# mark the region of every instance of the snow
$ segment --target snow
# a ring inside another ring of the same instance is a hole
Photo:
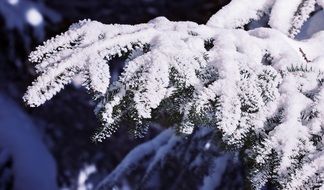
[[[324,0],[317,0],[318,5],[320,5],[323,9],[324,7]]]
[[[310,19],[306,21],[304,25],[303,25],[301,29],[301,33],[299,33],[295,38],[301,40],[310,38],[312,35],[323,30],[324,30],[324,10],[319,10],[321,11],[316,12]]]
[[[323,167],[322,163],[324,162],[324,156],[322,152],[321,154],[317,156],[314,160],[306,164],[296,172],[292,178],[292,181],[287,185],[287,189],[292,190],[296,189],[304,184],[301,184],[306,181],[311,181],[313,176],[312,177],[313,173],[316,173],[316,171],[323,171]],[[324,178],[323,173],[319,173],[319,178]],[[321,188],[324,188],[324,185],[321,185]]]
[[[277,29],[282,32],[286,34],[288,34],[288,32],[290,28],[290,23],[291,23],[295,13],[298,8],[299,4],[302,3],[302,0],[295,0],[287,1],[283,0],[279,0],[275,2],[271,10],[271,14],[269,24],[271,27]],[[284,9],[281,7],[285,7]]]
[[[246,142],[255,141],[248,148],[255,165],[250,178],[254,186],[261,188],[269,179],[273,166],[279,178],[272,179],[287,189],[290,182],[302,188],[306,181],[298,181],[297,178],[306,179],[297,174],[299,169],[305,167],[308,172],[307,177],[323,172],[323,164],[312,170],[307,170],[309,162],[315,163],[323,145],[314,143],[313,135],[322,136],[323,129],[317,126],[323,124],[323,108],[320,108],[323,101],[323,89],[324,31],[318,32],[308,39],[297,41],[294,37],[315,6],[317,1],[285,0],[261,0],[257,2],[246,0],[234,0],[212,17],[206,25],[199,25],[193,22],[173,22],[163,17],[159,17],[145,24],[132,25],[104,24],[95,21],[85,20],[71,26],[68,31],[47,41],[30,54],[30,61],[35,63],[39,76],[27,90],[23,100],[31,106],[39,106],[54,96],[72,81],[74,77],[81,74],[84,78],[84,84],[91,92],[95,92],[94,98],[99,101],[96,112],[103,122],[103,126],[95,136],[93,140],[101,141],[116,132],[121,122],[126,120],[136,126],[135,134],[145,130],[149,122],[156,122],[160,115],[170,117],[177,116],[177,122],[169,124],[183,135],[191,135],[196,127],[207,125],[215,129],[215,133],[221,133],[223,142],[238,149],[243,148]],[[146,176],[173,146],[176,140],[169,140],[172,133],[168,130],[155,139],[134,149],[123,161],[99,186],[110,185],[122,178],[135,163],[140,161],[160,147],[147,171]],[[116,57],[128,56],[125,67],[118,80],[110,84],[109,61]],[[259,19],[262,14],[268,14],[270,28],[258,28],[248,31],[238,29],[254,19]],[[278,164],[275,166],[271,165],[274,154]],[[297,183],[289,177],[296,174]],[[205,48],[205,43],[210,43],[211,49]]]
[[[144,160],[146,156],[147,156],[158,150],[158,148],[168,143],[172,135],[173,131],[169,129],[164,131],[157,136],[153,139],[140,145],[136,147],[130,152],[127,155],[117,167],[103,180],[97,185],[96,189],[111,189],[117,181],[120,181],[127,173],[131,172],[132,168],[136,165]],[[162,150],[163,154],[164,150]]]
[[[321,0],[315,1],[317,0],[289,0],[291,1],[283,0],[260,0],[256,1],[242,0],[232,0],[229,4],[213,15],[207,23],[208,26],[223,28],[239,28],[249,23],[253,20],[259,20],[264,15],[269,15],[269,24],[271,28],[276,29],[289,36],[293,38],[296,35],[300,32],[300,29],[305,21],[307,21],[311,12],[315,10],[316,4],[323,6],[323,1]]]
[[[94,64],[89,64],[89,68],[88,69],[89,73],[88,73],[90,80],[89,89],[91,89],[95,92],[102,93],[100,94],[105,94],[106,91],[110,83],[110,71],[109,66],[106,62],[106,61],[101,59],[100,56],[94,56],[90,58],[89,62],[93,63]]]
[[[1,120],[0,127],[0,147],[4,147],[13,158],[14,182],[14,189],[21,190],[19,189],[48,190],[57,190],[56,177],[56,169],[55,162],[52,156],[48,151],[41,139],[33,123],[17,105],[9,98],[1,93],[0,94],[0,116]]]
[[[79,173],[78,179],[78,183],[77,190],[88,190],[93,189],[93,185],[91,184],[87,184],[87,180],[91,174],[95,173],[97,170],[95,166],[96,165],[88,165],[84,167]]]
[[[273,0],[260,0],[256,1],[246,0],[232,0],[228,5],[224,7],[210,18],[206,25],[210,26],[224,28],[234,28],[241,27],[248,22],[253,19],[257,20],[258,19],[262,16],[262,12],[260,11],[268,11],[273,3],[275,1]]]
[[[228,158],[229,160],[229,155],[223,155],[225,156],[220,156],[214,159],[213,168],[211,168],[212,172],[207,176],[204,177],[204,179],[202,187],[201,186],[200,190],[206,190],[217,189],[220,185],[221,180],[223,175],[226,170],[227,164]]]

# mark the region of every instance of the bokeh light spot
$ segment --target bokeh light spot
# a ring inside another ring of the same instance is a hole
[[[14,5],[18,4],[19,2],[19,0],[7,0],[9,4]]]
[[[43,21],[43,17],[39,12],[37,9],[33,8],[32,8],[28,10],[27,10],[26,14],[26,18],[28,23],[34,26],[36,26],[40,25]]]

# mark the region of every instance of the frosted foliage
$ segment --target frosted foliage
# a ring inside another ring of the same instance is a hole
[[[175,128],[180,134],[187,135],[193,133],[196,127],[209,126],[213,131],[215,138],[220,137],[227,147],[241,151],[250,166],[249,177],[253,187],[260,189],[269,182],[283,189],[300,189],[317,187],[323,183],[324,164],[323,159],[324,106],[323,69],[324,32],[319,32],[309,39],[302,41],[296,41],[276,29],[260,28],[248,31],[233,28],[238,26],[235,13],[227,15],[233,25],[228,26],[218,25],[225,11],[233,7],[255,6],[247,8],[251,11],[247,17],[241,16],[244,23],[261,9],[273,7],[271,13],[282,14],[279,9],[283,1],[261,1],[257,3],[246,2],[242,4],[235,0],[212,17],[208,25],[201,25],[191,22],[172,22],[163,17],[159,17],[146,24],[133,25],[106,25],[93,21],[85,20],[71,26],[68,31],[47,41],[30,54],[30,61],[37,63],[36,68],[40,75],[27,90],[24,99],[30,106],[38,106],[50,99],[77,75],[83,76],[84,84],[98,102],[95,112],[104,124],[94,136],[94,140],[101,141],[117,131],[120,123],[125,121],[132,126],[131,130],[136,136],[141,136],[152,122],[166,124]],[[110,82],[109,65],[110,61],[118,57],[124,59],[126,63],[125,68],[116,82]],[[303,5],[311,2],[302,1]]]
[[[298,34],[303,24],[309,17],[311,12],[315,11],[315,6],[318,5],[323,7],[324,5],[323,0],[266,0],[251,1],[249,0],[232,0],[230,4],[226,6],[214,15],[210,19],[207,24],[211,26],[223,28],[238,28],[242,27],[246,24],[253,20],[258,20],[264,15],[269,15],[269,23],[270,27],[278,30],[292,37]]]

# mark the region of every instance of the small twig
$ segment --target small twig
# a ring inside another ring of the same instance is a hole
[[[299,49],[299,50],[302,55],[304,59],[307,63],[311,62],[307,57],[303,50],[300,48]]]

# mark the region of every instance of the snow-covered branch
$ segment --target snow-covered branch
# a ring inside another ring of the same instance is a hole
[[[256,2],[234,0],[211,18],[207,25],[201,25],[191,22],[172,22],[163,17],[157,18],[146,24],[132,25],[106,25],[93,21],[85,20],[71,26],[68,31],[47,41],[30,54],[30,61],[37,63],[36,68],[40,75],[27,90],[24,99],[30,106],[39,106],[56,94],[78,74],[83,76],[85,86],[98,102],[96,113],[103,123],[102,127],[93,138],[99,142],[115,133],[121,122],[126,121],[134,127],[130,129],[138,136],[153,122],[164,122],[181,134],[191,135],[197,127],[207,126],[212,128],[214,137],[222,140],[227,147],[239,151],[244,157],[244,161],[250,163],[249,178],[253,187],[259,189],[270,184],[280,188],[293,189],[322,185],[323,177],[317,174],[323,173],[323,164],[318,161],[323,159],[324,107],[323,103],[324,99],[324,61],[324,32],[319,32],[309,39],[302,41],[297,41],[291,38],[296,33],[315,5],[316,1],[291,1],[287,15],[282,12],[287,3],[282,0],[272,1],[263,0]],[[260,12],[271,14],[269,23],[272,28],[259,28],[248,31],[234,28],[247,24],[250,20],[259,18]],[[118,56],[125,60],[126,65],[118,81],[110,82],[109,62]],[[148,176],[159,161],[154,158],[144,177]],[[119,175],[127,168],[127,164],[122,164],[113,176]],[[158,157],[165,154],[162,147]],[[229,11],[237,8],[237,12],[233,13]]]
[[[259,20],[261,17],[266,15],[268,18],[268,23],[271,28],[276,29],[289,36],[292,37],[299,33],[300,29],[305,21],[310,17],[310,13],[314,11],[316,5],[324,7],[324,4],[322,0],[289,0],[291,1],[283,0],[260,0],[256,1],[244,0],[232,0],[229,5],[226,6],[210,18],[207,25],[215,27],[224,28],[240,28],[247,24],[253,20]]]

